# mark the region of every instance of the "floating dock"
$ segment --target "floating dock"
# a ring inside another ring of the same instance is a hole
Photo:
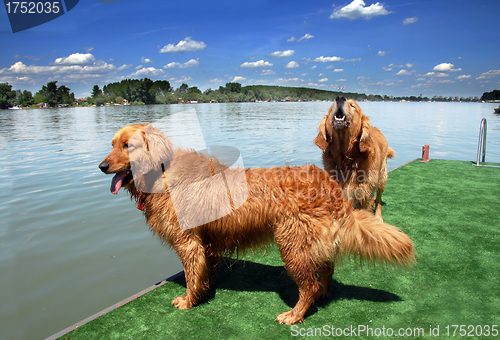
[[[169,282],[165,282],[139,296],[125,300],[126,304],[111,307],[108,312],[67,329],[51,337],[67,340],[92,339],[281,339],[293,337],[337,337],[384,338],[382,332],[411,336],[415,339],[427,339],[430,335],[451,338],[460,337],[461,327],[473,338],[498,338],[500,329],[500,169],[489,167],[475,167],[472,162],[433,160],[424,163],[417,160],[391,171],[383,197],[383,214],[385,222],[399,227],[413,239],[417,253],[417,263],[409,269],[386,267],[346,259],[336,269],[333,283],[328,297],[312,306],[306,316],[303,324],[288,326],[279,324],[274,320],[277,315],[292,308],[298,299],[298,289],[283,267],[276,246],[235,261],[229,258],[222,262],[215,286],[199,305],[188,310],[178,310],[171,303],[172,299],[185,293],[184,275],[180,275]]]

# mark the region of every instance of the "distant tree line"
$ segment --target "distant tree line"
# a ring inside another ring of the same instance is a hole
[[[147,78],[139,80],[132,80],[128,79],[105,85],[101,91],[98,85],[94,85],[90,102],[96,105],[103,105],[107,103],[120,103],[125,98],[132,104],[169,104],[183,102],[199,102],[203,103],[210,102],[220,103],[233,102],[276,101],[282,101],[286,100],[293,101],[332,100],[341,92],[336,92],[316,89],[257,85],[243,87],[240,83],[230,82],[213,90],[209,88],[203,92],[196,86],[190,87],[184,83],[175,89],[165,80],[153,81]],[[371,97],[364,94],[352,93],[344,93],[349,97],[357,99],[366,99]],[[383,98],[378,96],[381,101]]]
[[[117,98],[121,100],[126,99],[131,103],[142,104],[170,104],[182,102],[199,102],[203,103],[212,102],[218,103],[237,102],[272,101],[332,101],[340,94],[355,100],[384,101],[445,101],[449,102],[458,101],[464,102],[479,101],[479,97],[449,97],[435,96],[431,98],[419,96],[398,97],[349,92],[332,91],[301,87],[291,87],[260,85],[243,86],[236,82],[229,82],[215,90],[210,88],[202,92],[197,86],[190,87],[184,83],[175,90],[168,81],[153,81],[147,78],[139,80],[123,80],[119,83],[112,83],[104,86],[103,91],[99,92],[99,88],[96,84],[92,93],[93,97],[104,97],[95,104],[102,104],[106,100],[111,103]]]
[[[53,81],[41,87],[43,88],[33,96],[31,91],[12,90],[12,86],[7,83],[0,83],[0,109],[6,109],[14,106],[29,107],[34,104],[45,103],[50,107],[61,106],[70,106],[74,104],[75,100],[74,93],[70,92],[70,89],[64,85],[57,86],[57,81]]]
[[[439,96],[435,96],[431,98],[427,97],[422,97],[422,95],[418,96],[409,96],[397,97],[384,95],[382,98],[383,101],[392,101],[397,102],[401,101],[418,102],[479,102],[481,98],[477,97],[462,97],[454,96],[447,97]]]
[[[491,101],[500,100],[500,90],[494,90],[490,92],[484,92],[482,96],[481,95],[481,100],[487,101]]]
[[[67,87],[65,85],[57,86],[57,81],[52,81],[43,86],[41,90],[37,92],[33,98],[35,103],[41,103],[45,102],[49,107],[64,106],[71,106],[75,101],[75,96],[73,92]]]
[[[28,106],[33,104],[34,100],[31,92],[26,90],[23,91],[19,90],[12,90],[12,85],[5,83],[0,83],[0,109],[6,109],[10,107],[17,106]]]
[[[301,87],[291,87],[260,85],[243,86],[236,82],[229,82],[216,89],[209,88],[203,92],[196,86],[191,87],[184,83],[177,88],[173,88],[167,79],[154,81],[148,78],[141,79],[125,79],[121,81],[107,84],[101,89],[98,85],[94,85],[91,91],[91,96],[76,100],[73,92],[65,85],[57,86],[57,81],[50,82],[45,85],[33,96],[30,91],[12,90],[12,86],[7,83],[0,83],[0,109],[4,109],[14,106],[30,107],[36,104],[45,103],[49,107],[78,105],[82,106],[93,105],[100,106],[104,105],[121,104],[126,101],[132,105],[155,104],[169,104],[191,102],[205,103],[210,102],[218,103],[237,102],[273,101],[332,101],[340,94],[358,101],[364,100],[375,101],[410,101],[414,102],[439,101],[453,102],[455,101],[466,102],[500,100],[500,91],[485,92],[480,98],[476,97],[472,98],[435,96],[431,98],[420,96],[397,97],[384,95],[385,96],[360,93],[331,91]]]

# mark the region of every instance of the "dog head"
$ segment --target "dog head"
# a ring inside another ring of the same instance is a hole
[[[170,140],[158,130],[147,124],[133,124],[124,127],[117,131],[112,140],[112,150],[99,165],[100,170],[106,174],[115,174],[112,180],[111,191],[113,194],[117,194],[121,187],[126,187],[135,181],[152,172],[160,173],[168,167],[173,154],[173,149]]]
[[[329,109],[327,114],[320,123],[318,127],[319,131],[318,135],[314,141],[317,146],[324,150],[330,145],[341,139],[347,138],[351,141],[359,141],[359,148],[361,152],[365,152],[369,150],[371,146],[371,141],[370,137],[371,127],[368,117],[364,115],[361,109],[353,99],[346,99],[342,94],[335,99],[333,104]]]

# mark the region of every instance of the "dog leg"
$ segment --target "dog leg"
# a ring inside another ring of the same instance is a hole
[[[366,194],[366,191],[364,191],[363,194],[355,197],[353,206],[355,209],[371,211],[373,214],[374,210],[375,197],[374,195]]]
[[[209,280],[209,285],[209,289],[215,281],[216,280],[217,272],[217,267],[220,261],[220,256],[207,254],[206,256],[207,260],[207,268],[208,272],[207,273]]]
[[[377,192],[375,204],[375,213],[380,219],[383,223],[382,212],[382,194],[385,189],[385,187],[387,179],[387,173],[386,171],[381,173],[384,174],[382,175],[380,180],[379,185],[376,190]]]
[[[383,188],[379,188],[378,190],[377,188],[377,195],[375,203],[375,215],[380,218],[380,219],[383,223],[382,212],[382,198],[381,200],[383,190],[384,190]]]
[[[185,295],[175,298],[172,302],[173,305],[181,310],[188,309],[197,304],[198,301],[201,297],[209,288],[210,274],[214,270],[209,270],[204,247],[195,241],[191,241],[191,240],[175,248],[180,258],[184,268],[187,289]]]
[[[333,262],[327,262],[322,266],[318,269],[318,270],[320,281],[320,288],[317,294],[315,299],[316,301],[324,297],[328,294],[331,284],[335,266]]]
[[[382,170],[381,168],[378,186],[376,192],[377,190],[377,195],[375,203],[375,213],[380,219],[383,223],[382,212],[382,194],[385,189],[386,182],[388,177],[387,170],[387,160],[384,161],[382,165]],[[393,154],[395,152],[391,149]]]
[[[296,249],[292,249],[290,250],[293,255],[281,256],[285,261],[285,268],[295,281],[299,288],[299,300],[293,309],[290,311],[279,314],[275,319],[280,323],[290,325],[303,322],[304,315],[313,303],[314,303],[316,295],[320,289],[320,284],[317,279],[315,269],[313,264],[306,252],[302,253]]]

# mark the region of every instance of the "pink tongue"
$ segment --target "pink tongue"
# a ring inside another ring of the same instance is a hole
[[[116,195],[120,189],[122,185],[122,181],[127,174],[127,171],[123,171],[119,173],[118,173],[113,177],[110,190],[112,191],[110,192]]]

